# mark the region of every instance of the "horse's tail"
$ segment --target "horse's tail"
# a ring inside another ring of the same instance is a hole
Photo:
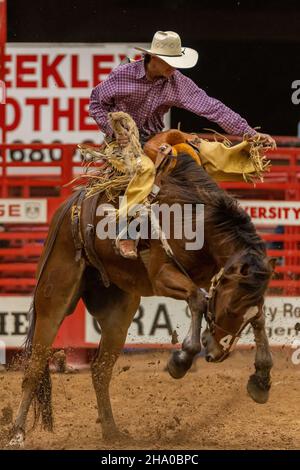
[[[32,401],[34,413],[34,420],[33,427],[34,429],[40,420],[44,429],[49,431],[53,431],[53,421],[52,398],[52,384],[48,359],[46,365],[41,375],[39,375],[39,380],[35,389]],[[30,359],[32,355],[33,336],[34,336],[36,321],[36,312],[34,304],[34,296],[29,311],[29,327],[26,339],[24,345],[25,358],[27,359],[27,363],[23,383],[30,379],[27,373]],[[36,354],[38,354],[37,350]]]
[[[35,329],[36,317],[34,303],[34,294],[33,297],[28,313],[29,322],[29,326],[26,338],[24,344],[24,349],[25,357],[28,358],[31,356],[33,338]]]

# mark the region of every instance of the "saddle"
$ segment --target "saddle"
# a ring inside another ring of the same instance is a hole
[[[75,251],[75,261],[78,262],[84,257],[89,265],[97,269],[101,278],[102,282],[105,287],[109,287],[110,283],[109,278],[102,262],[98,256],[95,249],[95,232],[94,217],[96,212],[99,196],[97,194],[91,197],[91,202],[89,206],[89,210],[85,210],[82,214],[82,205],[86,196],[86,189],[84,188],[78,192],[77,196],[73,202],[71,209],[71,228]]]
[[[162,146],[167,145],[172,147],[172,153],[175,157],[180,153],[186,153],[190,155],[200,166],[201,164],[201,160],[199,154],[197,150],[197,146],[200,142],[200,139],[195,135],[182,132],[179,130],[171,129],[157,134],[146,142],[143,149],[146,155],[154,162],[156,167],[160,164],[160,160],[163,158],[159,151]],[[176,158],[172,167],[173,168],[176,164]]]

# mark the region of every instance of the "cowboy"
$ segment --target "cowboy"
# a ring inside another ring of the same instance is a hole
[[[142,51],[144,55],[142,60],[121,65],[112,71],[107,79],[92,90],[89,110],[91,115],[107,137],[112,137],[113,132],[107,118],[109,112],[118,111],[123,111],[131,115],[138,127],[142,144],[146,142],[150,137],[162,131],[164,127],[163,117],[173,106],[185,109],[216,123],[228,133],[240,136],[246,134],[253,136],[257,134],[272,145],[276,144],[270,135],[259,133],[250,126],[246,120],[215,98],[210,97],[189,78],[182,74],[178,69],[186,69],[194,67],[198,60],[198,53],[193,49],[181,46],[181,39],[177,33],[170,31],[157,31],[154,35],[150,49],[136,47],[136,49]],[[125,239],[120,241],[119,248],[122,255],[126,257],[134,257],[136,253],[135,240]],[[120,146],[126,146],[129,141],[127,135],[116,135],[116,140]]]

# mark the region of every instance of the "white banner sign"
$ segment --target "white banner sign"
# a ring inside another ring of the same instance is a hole
[[[141,53],[135,50],[135,46],[146,47],[143,43],[135,44],[123,43],[79,44],[48,44],[12,44],[7,44],[7,53],[5,61],[5,80],[7,91],[6,108],[7,142],[11,144],[15,141],[29,143],[36,141],[47,143],[57,142],[68,143],[80,143],[87,140],[101,143],[103,136],[94,120],[89,117],[88,111],[90,95],[93,88],[108,77],[109,73],[127,56],[137,59],[141,58]],[[51,160],[51,154],[43,149],[42,154],[43,158],[36,155],[25,154],[25,161],[39,158],[39,162]],[[12,159],[22,159],[25,152],[16,151],[11,153]]]
[[[151,298],[143,298],[139,309],[129,330],[126,343],[131,345],[138,344],[152,344],[161,345],[170,344],[172,333],[176,331],[180,343],[188,332],[190,321],[190,316],[185,302],[161,297],[153,297]],[[266,331],[271,345],[292,345],[296,339],[300,337],[299,331],[295,327],[300,321],[300,297],[267,297],[265,302],[266,314]],[[24,341],[28,326],[28,312],[31,302],[31,298],[22,296],[6,297],[0,296],[0,339],[9,347],[20,347]],[[90,344],[98,345],[100,338],[100,329],[94,318],[86,311],[85,326],[85,341]],[[245,330],[239,344],[254,344],[254,341],[250,325]]]
[[[7,347],[21,347],[24,342],[28,329],[28,313],[31,303],[31,297],[17,296],[12,297],[0,296],[0,341],[6,344]]]
[[[185,302],[176,300],[156,297],[150,298],[143,298],[139,309],[128,332],[127,340],[127,344],[141,343],[152,344],[163,344],[170,343],[172,334],[175,330],[178,337],[178,341],[181,343],[187,333],[190,325],[190,314]],[[292,344],[299,332],[295,328],[296,323],[300,321],[300,299],[297,297],[267,297],[265,301],[266,321],[266,329],[270,344],[277,345],[288,344]],[[86,313],[86,342],[98,344],[100,336],[100,330],[97,323],[90,314]],[[253,344],[254,340],[251,325],[245,329],[239,344]],[[205,326],[205,322],[203,322],[203,329]]]
[[[240,204],[250,216],[253,222],[258,225],[300,225],[300,201],[278,201],[240,200]]]
[[[0,223],[47,223],[47,199],[20,199],[0,199]]]

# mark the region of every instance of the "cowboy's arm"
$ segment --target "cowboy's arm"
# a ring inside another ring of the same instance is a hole
[[[91,117],[93,117],[102,132],[104,132],[108,137],[112,136],[113,132],[108,122],[107,118],[107,114],[113,109],[114,103],[114,97],[118,86],[117,82],[117,78],[115,73],[111,73],[109,77],[105,81],[100,83],[93,89],[90,98],[89,109],[89,113]]]
[[[199,88],[192,80],[184,76],[180,76],[179,95],[180,107],[194,113],[220,125],[227,133],[241,136],[246,133],[253,135],[257,133],[239,114],[235,112],[218,100],[207,95],[205,91]]]

